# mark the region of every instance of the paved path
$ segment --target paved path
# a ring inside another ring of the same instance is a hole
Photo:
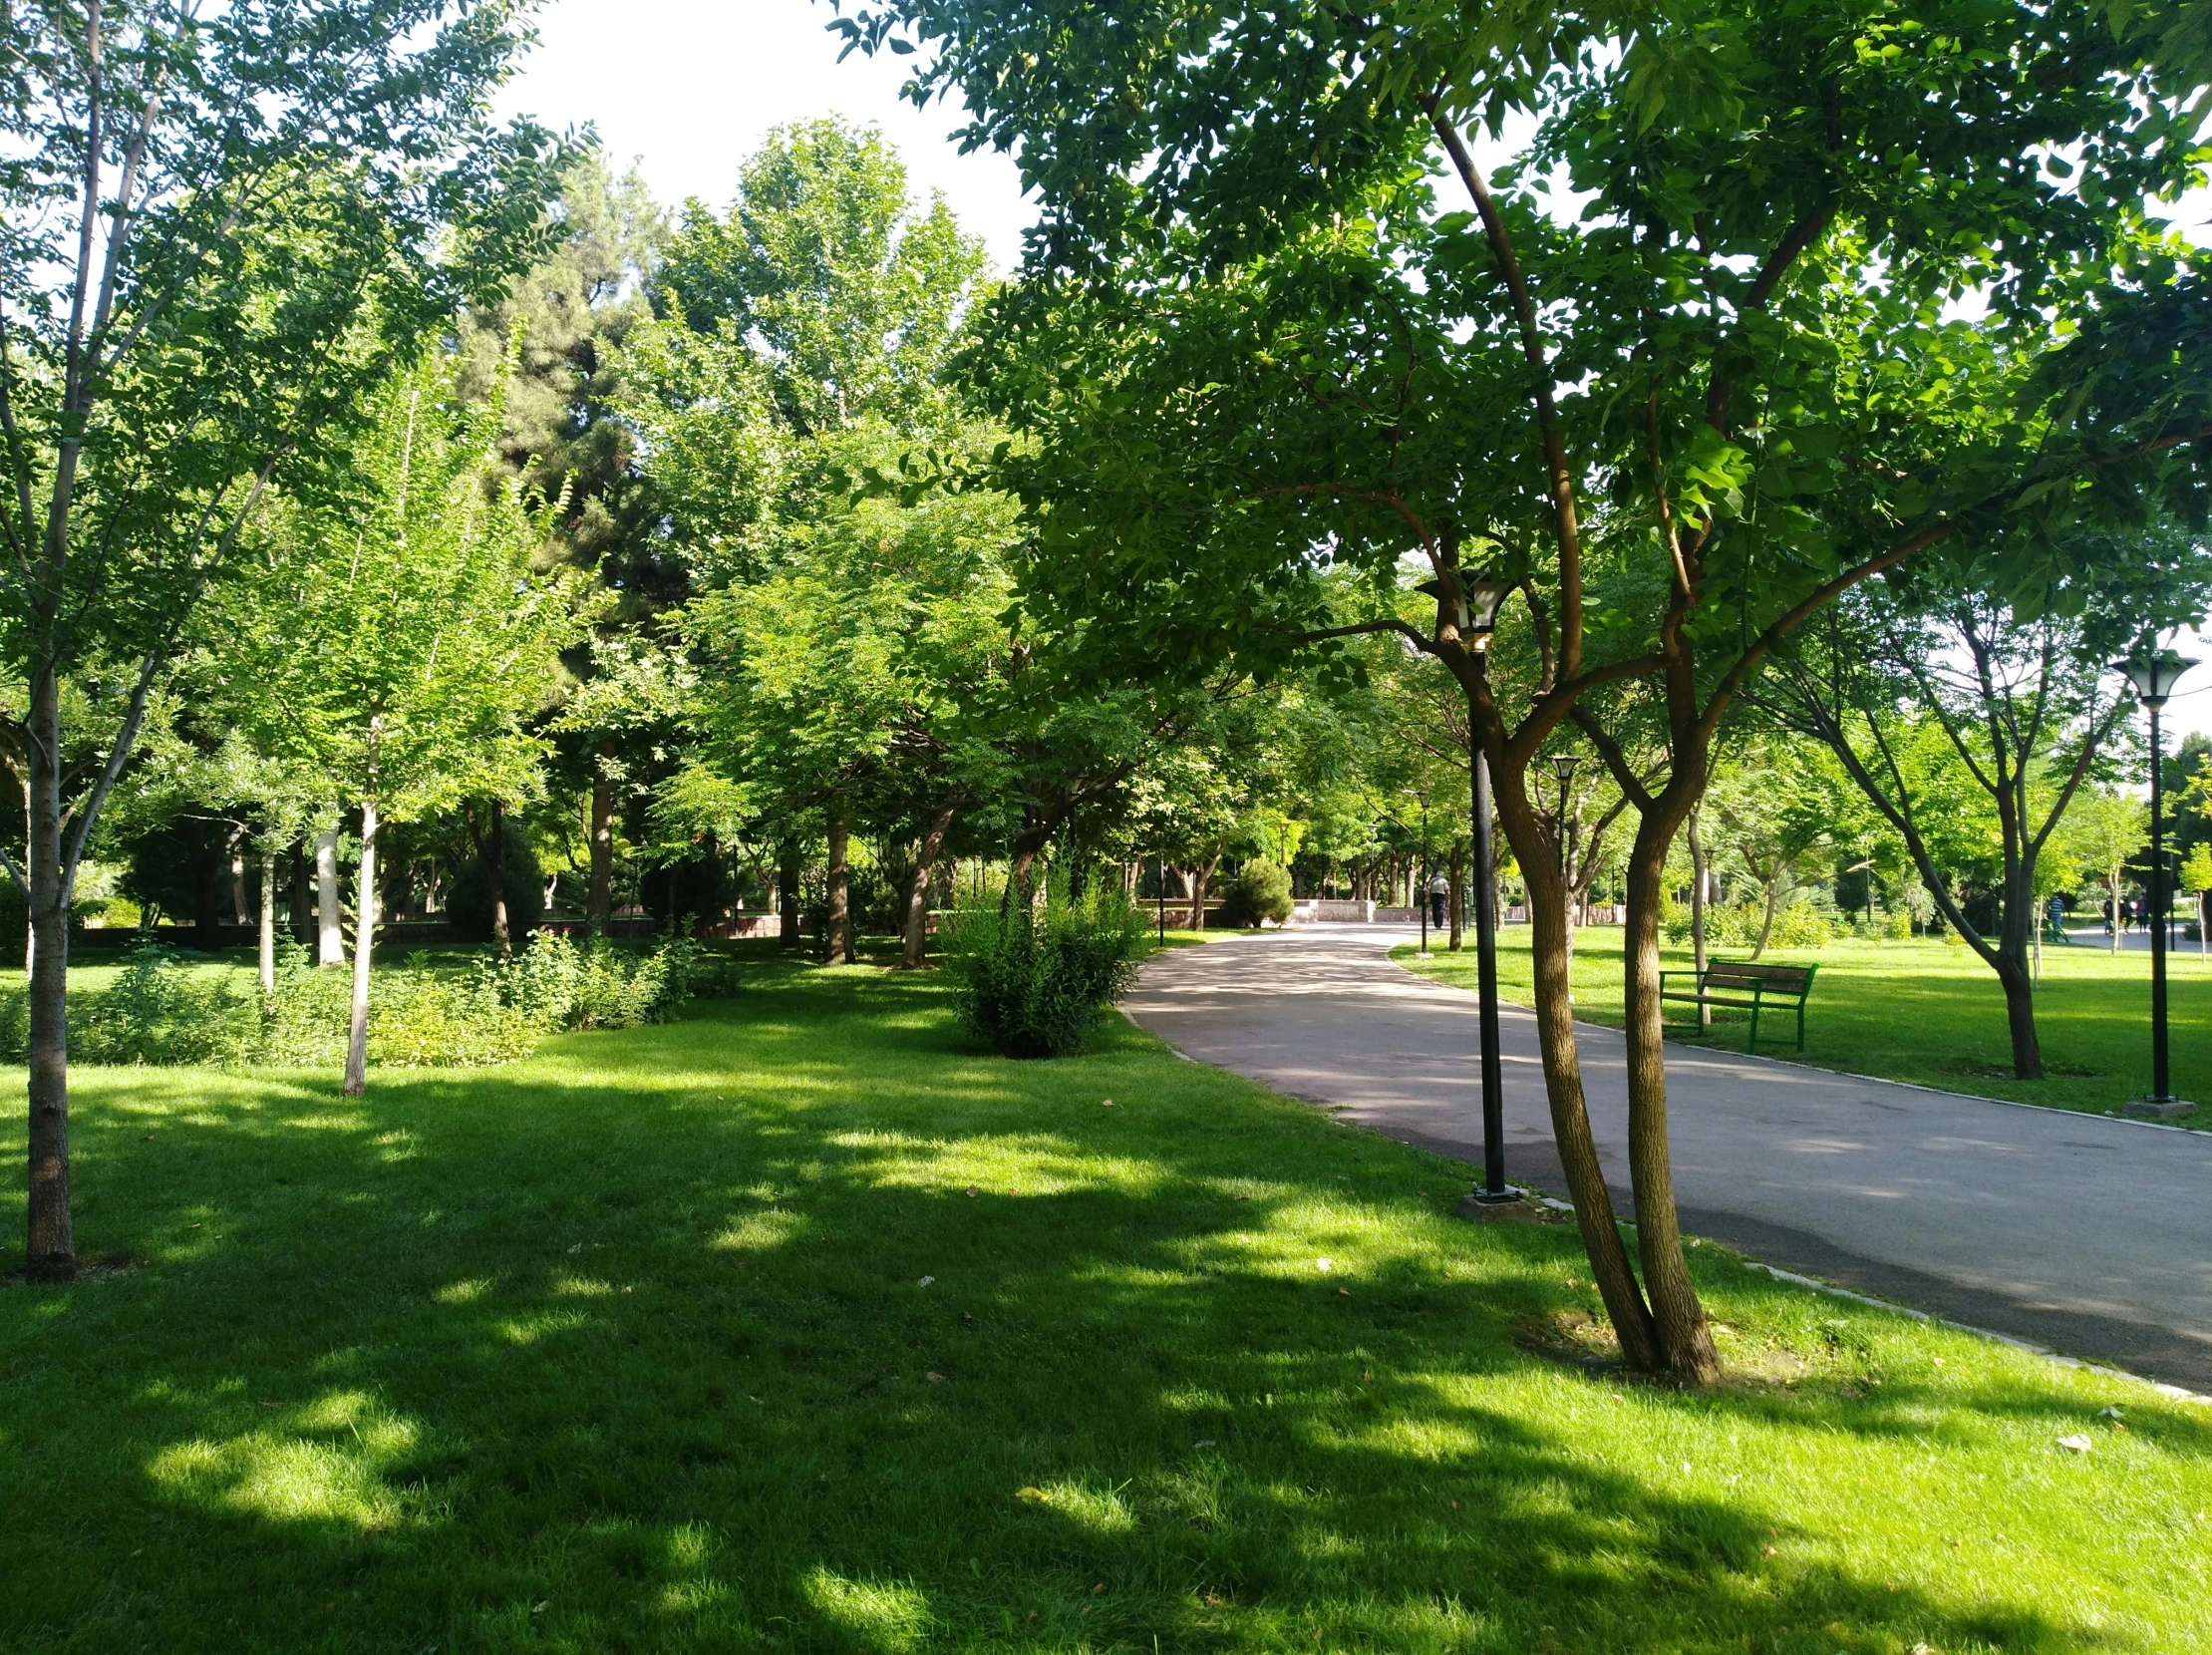
[[[2009,1105],[1750,1058],[1670,1045],[1670,1109],[1678,1193],[1686,1226],[1765,1259],[1942,1315],[2212,1392],[2212,1135]],[[1122,1009],[1189,1057],[1229,1068],[1387,1134],[1480,1164],[1476,998],[1412,975],[1386,957],[1408,930],[1322,925],[1164,952],[1148,962]],[[1502,1025],[1508,1176],[1556,1192],[1564,1185],[1545,1106],[1532,1012],[1507,1004]],[[1585,1078],[1609,1181],[1627,1213],[1623,1038],[1614,1030],[1580,1025]]]

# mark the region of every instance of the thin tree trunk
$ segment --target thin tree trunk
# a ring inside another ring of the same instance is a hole
[[[1190,929],[1200,931],[1205,928],[1205,903],[1211,880],[1220,860],[1218,851],[1194,871],[1190,908]]]
[[[289,904],[288,924],[295,940],[304,946],[314,941],[312,884],[308,858],[303,854],[300,844],[295,841],[288,850],[287,857],[291,871],[291,890]]]
[[[2120,951],[2121,941],[2120,936],[2123,920],[2120,904],[2120,885],[2121,869],[2113,868],[2108,878],[2109,901],[2108,913],[2109,949],[2115,955]]]
[[[1448,876],[1450,883],[1448,906],[1449,935],[1448,950],[1452,952],[1462,951],[1465,910],[1463,885],[1467,848],[1464,842],[1454,840],[1448,858]]]
[[[29,803],[27,846],[30,892],[28,1199],[25,1272],[31,1280],[63,1280],[76,1274],[70,1194],[67,1050],[67,871],[64,867],[60,774],[61,730],[58,675],[49,667],[34,667],[29,688]]]
[[[239,845],[243,828],[234,831],[230,839],[230,876],[234,923],[242,927],[249,923],[245,875],[246,862]]]
[[[1694,960],[1700,995],[1697,1011],[1700,1028],[1711,1026],[1712,1012],[1703,997],[1704,974],[1708,965],[1707,906],[1710,880],[1709,865],[1700,830],[1700,811],[1694,808],[1687,820],[1687,834],[1693,862],[1692,925]]]
[[[492,940],[496,955],[503,960],[511,957],[512,945],[504,879],[503,836],[503,806],[495,797],[489,801],[489,822],[488,844],[481,850],[485,860],[490,899]]]
[[[849,908],[848,828],[841,811],[832,814],[828,825],[827,911],[824,964],[856,963]]]
[[[344,963],[345,953],[343,940],[337,855],[338,828],[334,825],[317,835],[315,842],[315,862],[318,891],[318,920],[317,963],[319,968],[336,968]]]
[[[344,1095],[357,1098],[365,1093],[366,1036],[370,997],[371,968],[377,915],[376,854],[377,812],[374,802],[363,803],[348,1052],[343,1088]]]
[[[1629,1103],[1629,1145],[1643,1282],[1664,1367],[1679,1380],[1702,1387],[1719,1380],[1720,1366],[1708,1323],[1687,1269],[1672,1178],[1660,979],[1659,923],[1667,850],[1681,818],[1666,809],[1663,795],[1661,807],[1641,817],[1627,871],[1628,897],[1624,928],[1626,1057]]]
[[[1761,957],[1769,939],[1776,910],[1781,876],[1777,873],[1774,877],[1764,881],[1765,900],[1760,931],[1751,951],[1750,960],[1754,962]]]
[[[780,920],[779,941],[782,948],[801,947],[801,873],[798,844],[794,837],[788,837],[781,843],[778,876],[778,897]]]
[[[925,963],[928,913],[928,883],[955,814],[956,804],[949,800],[943,804],[924,834],[917,852],[907,903],[903,932],[902,969],[918,969]]]
[[[275,987],[275,884],[277,856],[272,848],[263,848],[260,858],[258,961],[260,987],[264,996],[273,995]]]
[[[605,934],[611,919],[612,819],[611,786],[607,776],[595,766],[589,805],[588,828],[590,852],[590,868],[587,913],[588,926],[594,933]]]

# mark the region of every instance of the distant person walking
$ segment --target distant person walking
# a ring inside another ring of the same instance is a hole
[[[1429,921],[1431,929],[1441,929],[1445,924],[1450,885],[1447,875],[1438,871],[1429,879],[1426,889],[1429,910]]]

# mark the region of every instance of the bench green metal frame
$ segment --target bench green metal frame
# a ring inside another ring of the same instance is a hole
[[[1667,1003],[1689,1003],[1705,1008],[1748,1009],[1750,1016],[1746,1052],[1755,1052],[1761,1012],[1769,1006],[1782,1010],[1793,1005],[1796,1015],[1795,1050],[1804,1051],[1804,1010],[1818,967],[1814,965],[1775,965],[1746,962],[1711,961],[1702,974],[1694,970],[1661,971],[1662,1014]],[[1668,978],[1690,978],[1697,984],[1693,990],[1668,990]],[[1735,997],[1716,998],[1714,989]]]

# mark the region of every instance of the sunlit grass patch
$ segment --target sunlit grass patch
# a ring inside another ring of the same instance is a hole
[[[2147,1091],[2150,1079],[2149,960],[2146,951],[2109,952],[2080,944],[2047,947],[2036,1014],[2046,1079],[2014,1080],[2005,998],[1993,972],[1963,946],[1928,940],[1874,942],[1838,941],[1818,950],[1768,950],[1766,961],[1819,966],[1806,1014],[1806,1051],[1794,1051],[1794,1016],[1762,1022],[1761,1055],[1980,1096],[2107,1113]],[[2169,974],[2172,1086],[2178,1095],[2208,1101],[2202,1126],[2212,1127],[2212,971],[2191,952],[2173,957]],[[1621,928],[1589,927],[1576,932],[1572,979],[1577,1017],[1619,1027],[1623,1005]],[[1413,943],[1394,948],[1392,957],[1420,973],[1470,991],[1477,985],[1472,944],[1456,955],[1434,946],[1424,959]],[[1500,928],[1500,992],[1511,1001],[1534,1003],[1527,926]],[[1676,1007],[1669,1038],[1726,1052],[1742,1051],[1747,1025],[1733,1014],[1700,1035]],[[1667,969],[1690,968],[1689,948],[1662,947]]]
[[[984,1056],[954,1029],[934,980],[778,966],[713,1015],[650,1030],[562,1037],[509,1071],[377,1077],[365,1102],[340,1101],[334,1079],[84,1075],[78,1089],[80,1245],[137,1252],[147,1268],[63,1289],[0,1289],[0,1650],[663,1650],[1665,1651],[2177,1650],[2212,1646],[2212,1419],[2146,1389],[1774,1281],[1712,1246],[1692,1251],[1731,1374],[1699,1397],[1630,1382],[1614,1367],[1570,1226],[1467,1227],[1449,1216],[1465,1171],[1188,1062],[1118,1025],[1084,1059],[1021,1065]]]

